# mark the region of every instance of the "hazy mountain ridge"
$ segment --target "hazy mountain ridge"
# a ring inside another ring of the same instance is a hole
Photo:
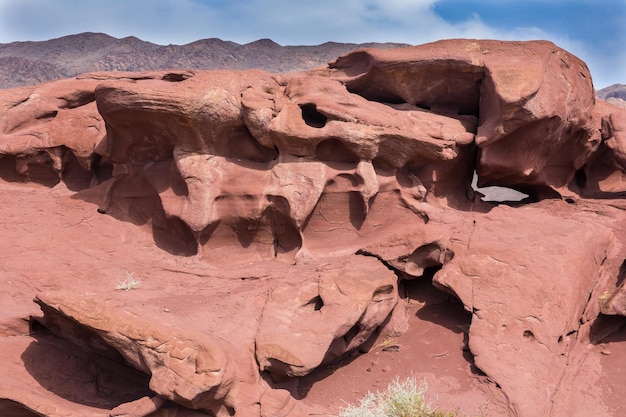
[[[232,69],[239,70],[258,68],[273,72],[288,72],[306,70],[325,64],[339,56],[360,48],[373,47],[385,49],[407,46],[399,43],[368,43],[360,44],[329,42],[312,46],[282,46],[269,39],[262,39],[246,44],[240,44],[215,38],[202,39],[183,45],[158,45],[132,36],[119,39],[106,34],[87,32],[44,41],[14,42],[0,45],[0,89],[37,84],[55,79],[72,77],[82,73],[98,71],[137,71],[180,68],[189,69]],[[597,91],[597,97],[621,106],[626,99],[626,84],[616,84]]]
[[[619,107],[626,109],[626,85],[622,84],[615,84],[597,91],[597,97]]]
[[[0,89],[36,84],[55,79],[72,77],[81,73],[97,71],[136,71],[179,68],[192,69],[233,69],[238,70],[258,68],[273,72],[288,72],[309,69],[322,65],[342,55],[359,48],[372,47],[387,49],[407,45],[394,43],[378,43],[356,44],[330,42],[313,46],[282,46],[268,39],[262,39],[243,45],[214,38],[204,39],[183,45],[159,45],[131,37],[119,39],[102,33],[84,33],[38,42],[14,42],[0,45]]]
[[[599,90],[597,92],[597,97],[605,100],[611,98],[618,98],[626,101],[626,85],[622,84],[615,84]]]

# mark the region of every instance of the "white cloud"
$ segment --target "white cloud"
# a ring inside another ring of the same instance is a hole
[[[485,38],[509,40],[547,39],[588,61],[590,67],[606,70],[602,80],[610,79],[606,63],[599,67],[604,58],[598,48],[588,46],[587,40],[576,40],[574,31],[570,36],[551,32],[543,28],[522,26],[500,29],[487,25],[478,14],[470,15],[467,19],[453,23],[445,20],[434,11],[437,0],[251,0],[230,1],[210,0],[155,0],[148,2],[125,0],[55,0],[0,0],[0,43],[18,40],[43,40],[85,31],[102,32],[118,37],[133,35],[145,40],[161,44],[182,44],[205,38],[213,37],[245,43],[261,38],[270,38],[282,45],[317,44],[329,41],[362,43],[367,42],[398,42],[417,44],[447,38]],[[616,51],[612,55],[622,54],[620,63],[624,64],[624,52]],[[613,57],[613,68],[619,58]]]
[[[19,40],[41,40],[86,31],[104,32],[118,37],[132,35],[158,43],[185,43],[208,37],[217,37],[242,43],[248,42],[264,37],[269,37],[282,44],[313,44],[327,41],[354,42],[385,41],[417,44],[438,39],[457,37],[513,39],[545,38],[551,36],[537,28],[513,28],[507,31],[497,30],[484,24],[477,14],[464,21],[454,24],[447,22],[434,12],[434,5],[438,0],[259,0],[220,2],[192,0],[164,0],[145,2],[122,0],[83,0],[79,2],[68,0],[0,0],[0,42]]]

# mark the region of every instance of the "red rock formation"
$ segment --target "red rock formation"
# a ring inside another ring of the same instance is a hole
[[[599,197],[617,195],[626,191],[624,181],[626,169],[626,118],[622,109],[599,100],[594,109],[594,120],[602,138],[602,144],[593,159],[580,171],[578,184],[584,196],[593,197]]]
[[[139,73],[95,73],[68,80],[0,92],[0,209],[4,231],[0,320],[5,354],[0,354],[0,411],[13,415],[192,416],[293,416],[337,411],[334,400],[314,405],[306,399],[307,381],[320,379],[320,372],[376,348],[376,337],[393,337],[425,328],[427,313],[407,314],[420,299],[463,310],[472,321],[440,332],[465,333],[467,358],[459,346],[441,345],[442,353],[479,369],[452,383],[473,387],[468,413],[521,416],[618,415],[624,411],[618,386],[602,392],[624,354],[623,249],[626,237],[623,219],[625,111],[594,99],[590,75],[583,62],[550,43],[454,40],[391,51],[363,50],[339,58],[327,68],[305,73],[275,75],[260,71],[166,71]],[[485,203],[470,185],[475,170],[481,184],[512,186],[532,195],[526,203]],[[448,296],[410,292],[414,282],[430,282]],[[42,366],[40,358],[48,353],[65,366]],[[117,281],[136,276],[138,281],[120,286],[130,291],[115,290]],[[436,369],[436,360],[415,351],[416,362],[427,361]],[[430,377],[445,381],[446,375],[430,372]]]
[[[350,91],[372,100],[405,103],[441,113],[475,115],[478,119],[475,142],[480,150],[480,162],[477,168],[481,185],[509,185],[536,192],[547,186],[557,189],[567,186],[571,181],[575,171],[583,166],[598,146],[599,138],[589,115],[594,106],[594,92],[589,71],[585,63],[574,56],[546,41],[529,42],[467,41],[462,43],[452,40],[421,46],[386,51],[371,50],[350,54],[330,64]]]

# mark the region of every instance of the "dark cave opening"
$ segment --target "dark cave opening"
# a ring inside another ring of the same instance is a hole
[[[305,104],[300,104],[299,106],[301,110],[303,119],[305,123],[309,126],[316,128],[322,128],[326,125],[328,118],[323,114],[318,111],[316,104],[312,103],[307,103]]]

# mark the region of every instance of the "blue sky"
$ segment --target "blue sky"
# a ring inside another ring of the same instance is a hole
[[[134,36],[159,44],[185,44],[199,39],[215,37],[244,44],[262,38],[270,38],[283,45],[312,45],[329,41],[362,43],[372,41],[417,44],[447,38],[483,38],[513,40],[548,39],[585,60],[590,67],[597,89],[616,83],[626,83],[626,0],[143,0],[0,0],[0,44],[15,41],[44,40],[87,31],[105,33],[117,37]]]

